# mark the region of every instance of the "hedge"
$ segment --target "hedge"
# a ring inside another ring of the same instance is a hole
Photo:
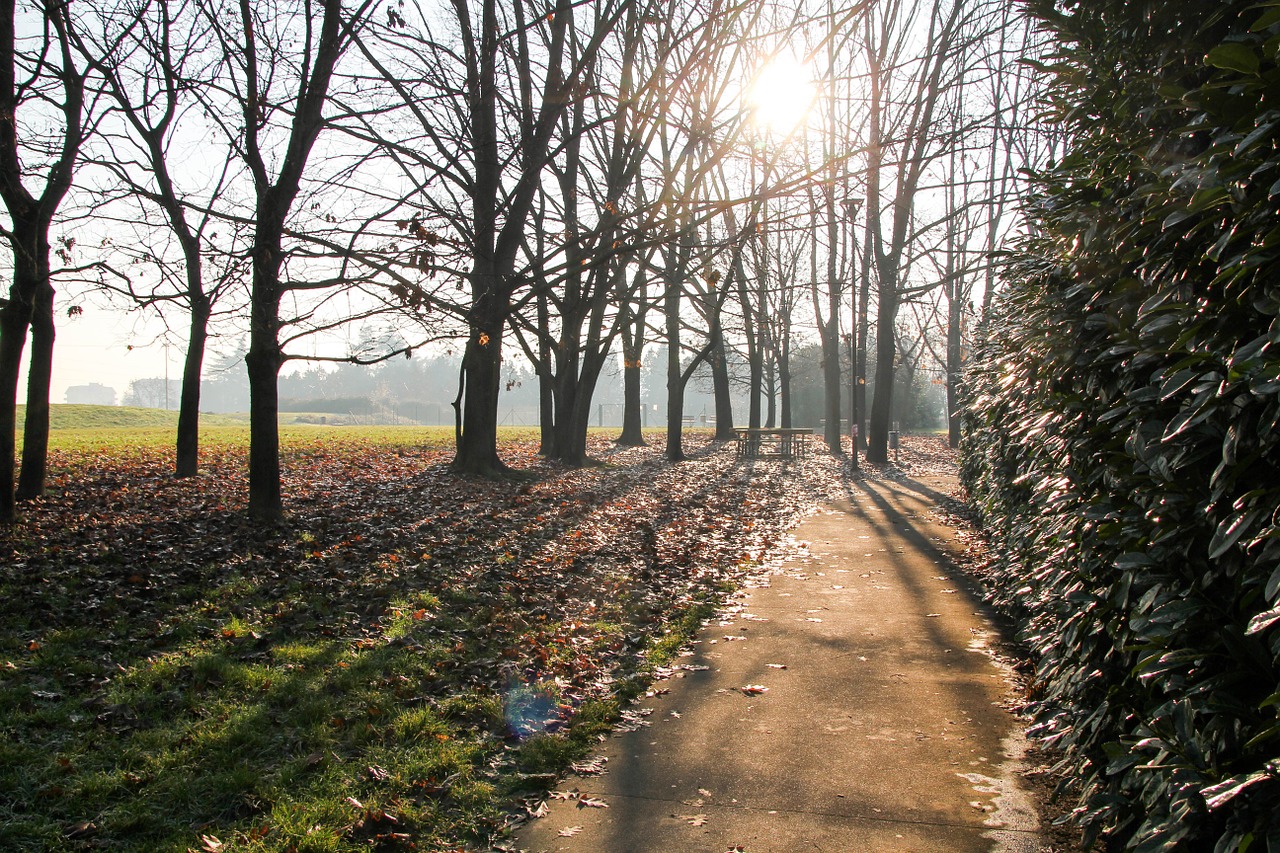
[[[1077,781],[1075,820],[1108,850],[1161,851],[1280,850],[1280,284],[1280,4],[1230,2],[1038,2],[1029,6],[1060,47],[1041,67],[1053,79],[1048,119],[1068,136],[1063,158],[1037,175],[1032,232],[1009,262],[968,379],[962,477],[997,552],[995,598],[1019,615],[1036,664],[1034,735],[1062,751],[1064,768]]]

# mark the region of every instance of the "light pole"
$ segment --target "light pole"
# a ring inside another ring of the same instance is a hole
[[[852,252],[851,257],[853,275],[850,276],[851,316],[850,332],[848,338],[850,362],[850,423],[851,451],[850,456],[851,466],[856,471],[859,467],[858,445],[859,435],[858,389],[857,352],[857,290],[858,254],[856,228],[857,216],[864,201],[863,197],[851,197],[842,201],[849,219]]]

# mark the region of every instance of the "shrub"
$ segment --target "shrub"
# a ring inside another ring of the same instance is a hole
[[[1105,838],[1108,848],[1142,851],[1280,849],[1280,599],[1280,27],[1280,7],[1239,2],[1170,4],[1097,0],[1087,3],[1034,2],[1032,11],[1059,38],[1060,50],[1043,68],[1055,77],[1050,117],[1068,132],[1067,154],[1038,178],[1035,231],[1008,267],[976,366],[969,374],[963,477],[1000,554],[998,599],[1024,617],[1024,637],[1037,655],[1037,736],[1059,747],[1081,786],[1077,817],[1089,840]]]

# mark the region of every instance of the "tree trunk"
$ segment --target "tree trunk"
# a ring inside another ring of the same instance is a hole
[[[877,360],[875,376],[876,385],[870,414],[867,459],[875,464],[886,464],[888,460],[888,434],[891,424],[894,383],[894,360],[896,349],[896,337],[894,330],[896,319],[898,298],[896,280],[882,269],[877,316]]]
[[[499,478],[511,472],[500,459],[497,450],[497,428],[501,365],[501,320],[494,324],[492,316],[482,320],[479,311],[473,311],[470,332],[464,356],[465,392],[462,410],[462,427],[452,468],[460,474]],[[483,310],[486,301],[481,301],[476,307]]]
[[[789,330],[785,330],[780,337],[778,355],[778,386],[779,392],[780,426],[784,429],[789,429],[793,427],[791,391],[791,374],[789,361],[790,351],[790,337]]]
[[[255,252],[251,307],[250,346],[246,356],[250,401],[249,499],[248,514],[253,520],[267,524],[279,524],[284,518],[280,477],[278,375],[282,360],[278,337],[280,293],[277,281],[279,250],[266,249]]]
[[[16,403],[22,356],[25,347],[30,316],[29,302],[23,300],[17,274],[10,290],[10,299],[0,310],[0,524],[12,524],[16,519],[15,485],[16,469]]]
[[[642,319],[637,317],[634,322],[635,331],[633,335],[624,325],[623,332],[623,354],[624,408],[622,432],[617,441],[619,445],[640,447],[646,445],[643,435],[642,396],[642,368],[644,331]]]
[[[32,336],[31,354],[29,362],[22,462],[16,492],[17,500],[29,500],[43,495],[45,490],[49,433],[51,379],[55,332],[53,313],[55,292],[50,282],[47,266],[37,286],[30,321]]]
[[[199,408],[203,366],[208,334],[208,326],[211,310],[207,298],[196,297],[195,291],[190,291],[193,297],[192,301],[188,341],[184,364],[177,431],[175,475],[180,478],[193,476],[198,473],[199,451]]]
[[[538,329],[538,355],[537,373],[539,384],[539,411],[540,455],[549,456],[554,452],[554,430],[556,414],[553,368],[550,341],[550,326],[548,301],[545,293],[539,293],[536,300]]]
[[[838,305],[830,305],[829,315],[821,330],[821,342],[823,357],[824,403],[824,439],[831,454],[839,456],[843,455],[840,424],[842,414],[840,356],[839,352],[838,317]]]
[[[734,255],[735,277],[739,283],[739,297],[743,311],[744,335],[747,352],[748,370],[748,428],[759,429],[761,425],[761,399],[763,376],[763,366],[762,347],[754,320],[755,314],[750,298],[741,251],[737,250]]]
[[[869,326],[870,262],[870,226],[868,225],[864,238],[864,246],[858,298],[858,310],[855,361],[856,360],[854,393],[857,416],[857,432],[859,447],[866,447],[866,432],[863,428],[863,421],[867,413],[866,386]]]
[[[509,313],[509,297],[500,276],[492,264],[484,259],[476,259],[472,274],[472,308],[467,319],[470,332],[465,349],[462,368],[465,393],[461,413],[461,429],[452,466],[457,473],[485,477],[501,477],[510,473],[510,469],[500,460],[497,450],[498,407],[501,375],[501,342],[506,318]]]
[[[735,440],[737,435],[734,425],[730,381],[723,332],[717,312],[717,318],[715,326],[715,339],[711,355],[711,361],[716,419],[715,441]]]
[[[581,366],[576,378],[571,408],[567,409],[558,425],[557,447],[559,451],[558,460],[573,467],[583,467],[592,463],[587,451],[587,438],[594,392],[608,355],[607,351],[588,350],[581,360]]]
[[[962,369],[962,339],[963,327],[962,304],[956,293],[957,287],[953,287],[948,306],[947,349],[946,353],[947,371],[948,442],[951,448],[958,448],[961,436],[961,425],[959,387]]]
[[[765,402],[766,406],[766,416],[765,427],[771,429],[777,427],[776,364],[775,360],[771,358],[764,365],[764,386],[766,390]]]
[[[680,320],[680,284],[678,271],[669,267],[664,271],[665,281],[664,306],[667,340],[667,423],[666,458],[673,462],[685,460],[682,445],[684,384],[681,373]]]

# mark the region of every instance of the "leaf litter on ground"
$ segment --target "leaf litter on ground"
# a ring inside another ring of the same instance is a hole
[[[480,842],[502,829],[511,813],[499,805],[512,777],[542,779],[541,766],[526,767],[530,743],[564,730],[592,703],[613,701],[621,684],[637,672],[652,677],[701,669],[650,664],[651,649],[679,627],[682,616],[783,569],[797,545],[786,532],[822,502],[849,494],[848,472],[832,457],[819,453],[791,463],[735,460],[732,446],[695,439],[687,444],[690,460],[672,465],[652,448],[619,448],[596,436],[590,450],[604,465],[569,470],[543,462],[533,441],[508,441],[502,448],[506,462],[535,476],[518,482],[462,479],[448,468],[450,452],[433,445],[299,440],[285,449],[283,475],[289,523],[273,529],[251,524],[244,514],[247,487],[242,448],[207,444],[199,477],[172,479],[172,452],[147,447],[50,452],[50,493],[24,505],[22,524],[0,533],[0,616],[8,628],[0,643],[0,705],[13,720],[4,760],[24,781],[14,786],[16,814],[0,837],[35,844],[93,816],[97,842],[122,843],[139,820],[194,847],[202,838],[232,838],[241,850],[287,850],[312,829],[291,812],[321,816],[346,797],[369,805],[355,825],[319,825],[338,849]],[[204,802],[182,807],[175,794],[191,777],[163,769],[170,759],[208,769]],[[275,721],[249,737],[242,752],[224,745],[243,717]],[[624,709],[622,728],[649,723]],[[859,476],[897,476],[897,469],[864,469]],[[378,829],[395,812],[396,832]],[[221,765],[246,763],[240,776]],[[164,753],[147,765],[145,749]],[[933,466],[940,453],[919,454]]]

